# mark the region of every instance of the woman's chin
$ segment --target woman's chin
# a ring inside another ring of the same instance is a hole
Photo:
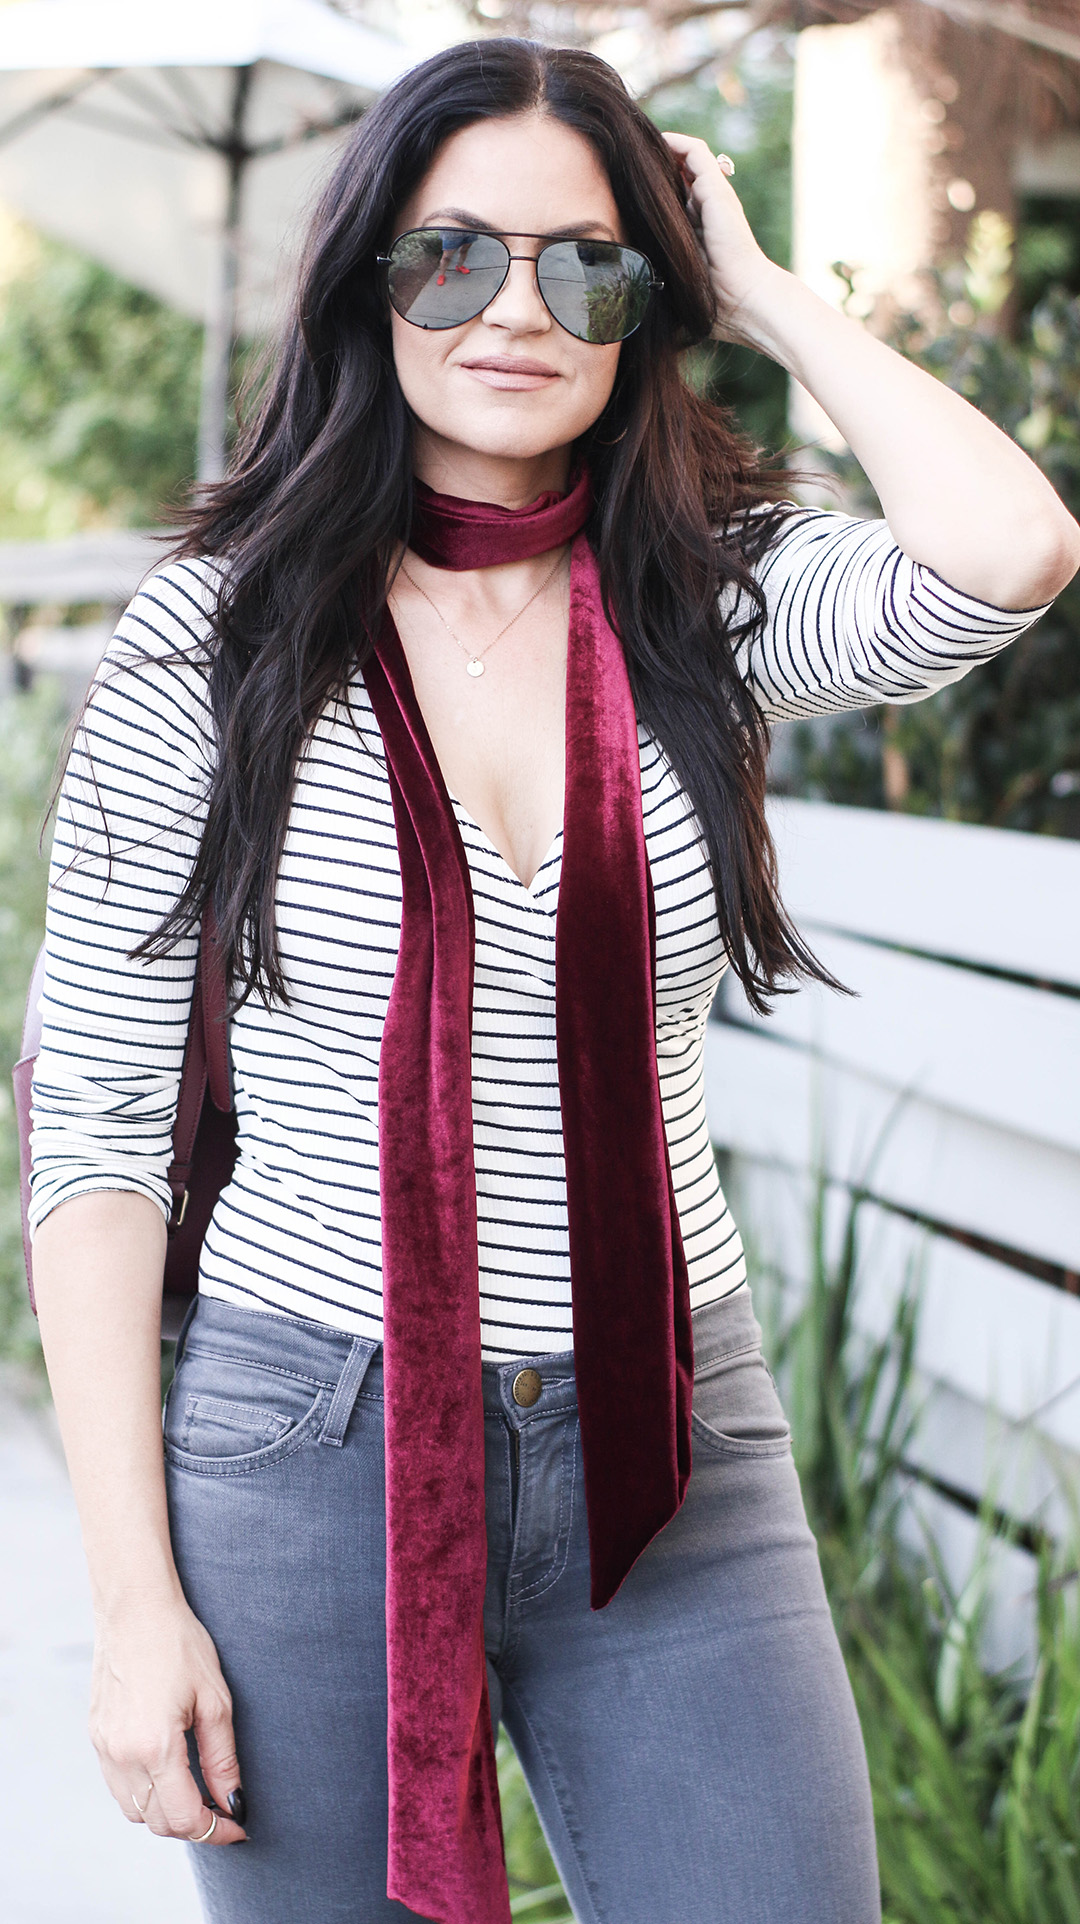
[[[570,445],[579,438],[589,423],[565,422],[482,422],[475,420],[426,429],[428,434],[447,452],[458,451],[464,457],[520,463],[538,459]]]

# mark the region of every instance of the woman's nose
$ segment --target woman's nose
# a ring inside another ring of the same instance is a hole
[[[515,334],[550,331],[552,318],[539,292],[535,259],[517,258],[511,260],[506,281],[484,311],[482,317],[485,323],[503,327]]]

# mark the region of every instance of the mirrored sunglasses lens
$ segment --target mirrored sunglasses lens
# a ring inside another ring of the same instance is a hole
[[[549,244],[543,251],[538,262],[538,281],[547,306],[558,322],[578,338],[596,344],[612,343],[626,338],[641,324],[651,295],[652,272],[648,261],[635,250],[611,243],[581,241]]]
[[[480,314],[498,292],[507,272],[509,256],[505,244],[493,236],[450,230],[411,230],[393,243],[388,271],[388,290],[393,307],[404,319],[427,330],[454,327]]]

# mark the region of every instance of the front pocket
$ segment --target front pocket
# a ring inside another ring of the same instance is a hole
[[[189,1345],[185,1351],[166,1400],[163,1423],[166,1453],[171,1461],[185,1468],[211,1473],[240,1473],[280,1459],[315,1436],[331,1394],[330,1388],[313,1379],[259,1364],[247,1359]]]
[[[289,1419],[281,1414],[249,1405],[208,1396],[188,1393],[185,1398],[177,1445],[185,1451],[205,1456],[230,1456],[257,1451],[277,1441],[290,1427]]]
[[[754,1348],[710,1362],[695,1376],[692,1403],[694,1433],[703,1443],[723,1454],[775,1456],[787,1452],[791,1444],[790,1431],[772,1378],[759,1348]]]

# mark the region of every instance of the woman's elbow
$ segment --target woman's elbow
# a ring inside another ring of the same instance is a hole
[[[1018,558],[1021,562],[1024,579],[1017,582],[1015,597],[1001,605],[1017,608],[1035,608],[1051,601],[1068,585],[1080,569],[1080,523],[1060,504],[1057,512],[1033,523]]]

